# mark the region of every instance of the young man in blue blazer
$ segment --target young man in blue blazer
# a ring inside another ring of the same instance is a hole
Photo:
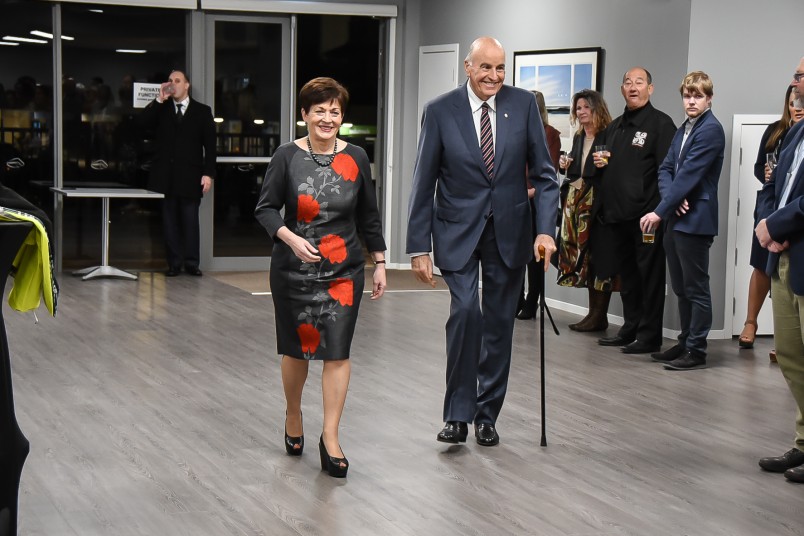
[[[724,130],[711,110],[713,86],[710,76],[700,71],[694,71],[685,76],[680,87],[680,91],[687,118],[675,134],[668,153],[659,169],[658,180],[661,200],[656,209],[641,218],[640,225],[643,233],[653,231],[660,224],[665,226],[663,242],[673,291],[677,295],[681,328],[677,344],[664,352],[652,354],[654,361],[662,362],[668,370],[688,370],[704,368],[706,364],[707,337],[712,325],[711,293],[709,283],[709,250],[718,231],[718,183],[724,158],[725,140]]]

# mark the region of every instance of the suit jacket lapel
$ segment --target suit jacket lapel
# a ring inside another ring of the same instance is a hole
[[[698,121],[694,124],[687,138],[687,141],[682,148],[678,161],[680,165],[683,160],[692,144],[692,138],[696,133],[696,131],[710,118],[708,117],[712,114],[711,110],[702,115]],[[680,140],[683,141],[683,134],[684,124],[681,125],[680,132],[681,136]]]
[[[476,163],[488,180],[489,178],[482,157],[476,130],[468,97],[466,84],[464,84],[455,95],[453,104],[455,108],[455,116],[457,124],[466,145],[468,154],[471,154]]]
[[[500,168],[506,144],[507,137],[509,132],[508,125],[509,104],[505,97],[505,87],[503,86],[497,94],[495,99],[496,109],[496,136],[495,145],[494,168],[494,175],[497,176],[497,172]]]
[[[792,166],[798,146],[804,136],[804,128],[796,124],[797,131],[794,133],[788,133],[788,138],[793,134],[789,144],[786,144],[785,150],[782,152],[781,159],[776,169],[775,190],[775,200],[774,207],[778,208],[783,193],[788,172],[792,172]],[[791,180],[796,180],[801,181],[804,173],[804,162],[799,167],[796,177],[791,177]],[[799,182],[795,185],[800,187]],[[791,198],[794,196],[791,191]]]

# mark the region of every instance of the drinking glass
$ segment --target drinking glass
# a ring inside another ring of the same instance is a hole
[[[603,163],[607,165],[610,154],[607,149],[607,145],[598,145],[594,147],[594,151],[598,156]]]
[[[563,171],[564,175],[566,175],[571,164],[573,160],[569,152],[564,151],[560,151],[561,156],[559,162],[560,167]],[[561,168],[562,159],[564,164]]]
[[[777,156],[775,152],[771,152],[773,153],[766,153],[766,162],[770,170],[773,171],[777,164]]]

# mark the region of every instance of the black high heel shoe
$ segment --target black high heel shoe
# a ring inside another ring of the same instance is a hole
[[[330,456],[323,442],[323,434],[320,439],[319,446],[322,470],[326,470],[331,477],[340,478],[346,477],[349,466],[348,460],[345,458],[338,458]]]
[[[292,437],[287,434],[286,425],[285,426],[285,430],[284,437],[286,451],[288,455],[295,456],[301,456],[303,452],[304,444],[304,435],[297,437]]]

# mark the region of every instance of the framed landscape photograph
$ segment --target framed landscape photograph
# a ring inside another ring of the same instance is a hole
[[[562,49],[514,52],[514,85],[527,90],[537,90],[543,93],[551,125],[560,130],[563,138],[571,139],[569,117],[572,95],[583,89],[590,89],[600,91],[602,84],[602,70],[603,50],[600,46],[588,48]]]

